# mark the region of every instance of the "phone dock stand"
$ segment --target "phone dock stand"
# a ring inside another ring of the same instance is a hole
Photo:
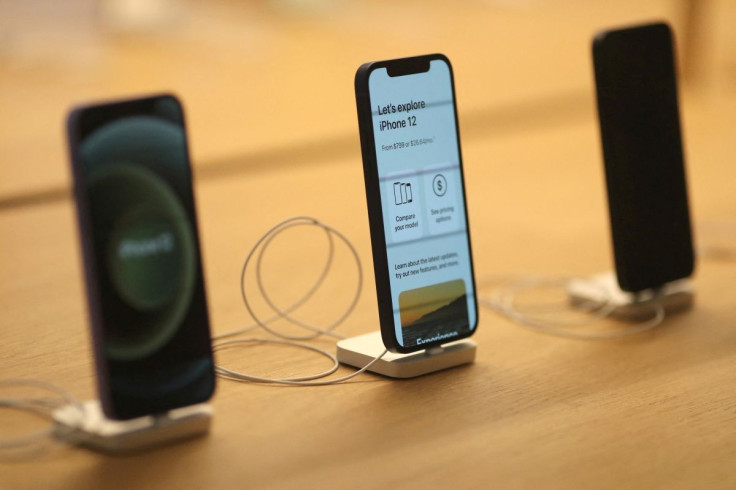
[[[212,408],[207,404],[199,404],[177,409],[161,414],[120,421],[106,418],[98,400],[89,400],[82,405],[83,413],[76,406],[68,405],[53,412],[54,423],[54,435],[65,442],[83,446],[106,453],[128,453],[184,440],[208,433],[212,416]]]
[[[410,354],[402,354],[387,352],[383,357],[370,367],[368,371],[394,378],[410,378],[457,366],[474,362],[477,344],[473,341],[468,339],[463,339],[434,348]],[[341,340],[337,345],[337,358],[339,362],[355,367],[361,368],[381,354],[385,349],[380,332],[376,331],[368,334]]]
[[[694,302],[694,290],[692,282],[689,278],[673,281],[665,284],[660,288],[633,293],[622,291],[618,285],[614,272],[608,272],[585,279],[577,279],[570,282],[568,286],[568,293],[573,306],[610,303],[612,307],[611,316],[627,319],[637,319],[652,315],[653,307],[658,306],[663,308],[665,314],[675,313],[691,308]]]

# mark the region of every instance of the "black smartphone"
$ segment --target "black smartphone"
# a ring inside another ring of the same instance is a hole
[[[68,134],[83,261],[100,400],[104,413],[111,419],[128,419],[207,401],[212,395],[215,387],[213,359],[183,110],[178,100],[169,94],[80,107],[73,110],[68,117]]]
[[[460,143],[455,102],[453,74],[449,60],[441,54],[366,63],[357,70],[355,87],[381,332],[384,344],[390,351],[405,353],[434,347],[472,335],[477,327],[478,312],[466,204]]]
[[[679,118],[673,35],[668,25],[663,22],[600,32],[593,41],[593,54],[598,108],[616,272],[621,290],[634,292],[657,287],[668,282],[690,276],[694,268],[694,260],[681,133]]]

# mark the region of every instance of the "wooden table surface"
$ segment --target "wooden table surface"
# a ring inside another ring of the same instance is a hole
[[[58,445],[23,461],[0,461],[0,488],[375,488],[395,484],[402,487],[519,488],[735,488],[736,480],[736,168],[733,164],[736,132],[736,91],[689,85],[683,88],[682,106],[689,184],[698,253],[695,308],[646,333],[614,341],[576,341],[533,333],[482,307],[477,335],[478,352],[475,364],[401,382],[366,373],[348,383],[322,387],[283,387],[218,380],[210,436],[137,455],[113,457]],[[602,167],[591,86],[561,77],[554,95],[537,94],[508,105],[483,98],[482,89],[456,66],[460,112],[470,224],[477,278],[481,284],[506,276],[594,274],[612,267]],[[337,331],[348,336],[376,330],[378,323],[360,155],[350,84],[355,63],[349,61],[339,97],[346,116],[315,115],[279,99],[276,114],[296,118],[288,124],[307,125],[313,116],[317,122],[289,144],[281,145],[273,129],[254,128],[254,133],[271,139],[269,144],[233,142],[226,149],[217,148],[217,126],[231,142],[237,133],[248,139],[249,131],[228,126],[239,118],[199,120],[189,131],[201,162],[196,165],[196,194],[213,334],[251,323],[239,296],[240,265],[250,247],[273,223],[293,215],[311,215],[339,229],[356,245],[364,266],[363,293],[355,311]],[[65,173],[51,174],[43,185],[2,183],[12,199],[51,189],[61,190],[42,199],[6,200],[0,212],[0,333],[0,378],[34,378],[56,383],[84,400],[95,394],[73,205],[66,195]],[[277,241],[265,260],[267,284],[279,302],[292,300],[316,275],[325,251],[318,231],[300,230]],[[230,367],[270,377],[310,373],[327,367],[323,359],[288,348],[253,346],[219,352],[217,360]],[[329,321],[340,313],[357,278],[345,249],[339,250],[334,274],[303,315],[315,321]],[[33,417],[0,409],[0,438],[40,426]],[[65,165],[61,142],[21,150],[40,160],[48,156]],[[332,340],[313,342],[332,350]],[[491,77],[492,67],[477,70]],[[27,120],[42,117],[39,108]]]

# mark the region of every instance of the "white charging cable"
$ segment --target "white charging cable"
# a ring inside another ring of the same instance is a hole
[[[328,380],[319,380],[336,372],[339,367],[339,362],[335,355],[326,350],[300,341],[314,339],[324,334],[340,340],[344,337],[332,331],[338,326],[343,323],[356,307],[362,290],[362,266],[358,253],[353,245],[344,235],[334,228],[314,218],[305,216],[296,216],[281,221],[265,232],[248,253],[241,269],[241,296],[245,306],[255,323],[245,327],[214,336],[213,341],[242,334],[259,326],[277,338],[253,338],[226,340],[213,343],[213,350],[217,351],[242,344],[267,343],[291,346],[316,352],[332,361],[332,367],[320,373],[290,378],[268,378],[241,373],[216,364],[215,372],[222,377],[230,380],[280,384],[296,386],[319,386],[339,383],[350,379],[364,372],[389,352],[384,351],[361,369],[348,375]],[[280,308],[273,301],[267,292],[262,279],[262,259],[265,251],[276,236],[287,230],[299,226],[309,226],[321,228],[327,235],[329,247],[327,259],[318,278],[303,296],[286,308]],[[320,287],[328,275],[333,263],[334,253],[334,236],[346,245],[354,259],[357,267],[357,285],[356,290],[348,306],[336,320],[324,327],[316,326],[293,317],[292,313],[310,299]],[[256,260],[256,279],[260,295],[275,313],[264,320],[253,309],[246,286],[246,274],[254,256]],[[277,320],[284,320],[310,332],[302,335],[287,334],[274,329],[270,324]]]
[[[85,414],[83,405],[70,393],[54,384],[38,380],[26,379],[7,379],[0,381],[0,388],[30,389],[45,392],[44,396],[18,396],[12,397],[0,396],[0,406],[8,409],[29,412],[51,420],[55,410],[65,406],[71,406],[77,409],[81,421]],[[0,460],[4,457],[18,457],[27,454],[40,447],[45,442],[51,439],[52,435],[62,429],[56,427],[52,424],[44,428],[19,437],[0,439]]]
[[[578,306],[575,311],[589,314],[588,318],[563,321],[540,317],[539,312],[550,313],[550,305],[527,305],[524,312],[517,304],[518,295],[537,289],[561,288],[566,290],[569,283],[576,278],[564,277],[532,277],[513,281],[504,286],[499,286],[489,296],[479,296],[479,302],[520,325],[542,333],[575,339],[592,340],[601,340],[618,338],[636,334],[653,328],[661,324],[665,316],[664,306],[655,301],[645,303],[652,308],[652,316],[644,321],[633,323],[621,329],[598,332],[580,330],[575,328],[591,325],[610,316],[616,308],[610,295],[605,289],[601,288],[604,298],[601,302],[589,301]],[[568,303],[551,305],[552,311],[571,312]],[[655,299],[660,292],[655,290]]]

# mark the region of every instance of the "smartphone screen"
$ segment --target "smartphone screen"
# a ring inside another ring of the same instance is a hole
[[[383,339],[387,346],[401,352],[408,352],[438,345],[471,335],[477,324],[477,311],[468,224],[465,207],[464,183],[454,96],[452,71],[448,60],[440,54],[364,65],[356,77],[356,82],[374,258]]]
[[[101,401],[105,412],[111,418],[124,419],[160,412],[208,400],[214,391],[213,361],[186,137],[182,107],[173,96],[158,96],[149,98],[78,108],[69,117],[69,134],[86,278]]]
[[[593,48],[599,117],[607,185],[614,252],[618,281],[624,291],[638,291],[659,286],[667,282],[692,275],[694,263],[682,144],[679,119],[673,42],[670,29],[666,24],[658,23],[603,32],[596,37]]]

